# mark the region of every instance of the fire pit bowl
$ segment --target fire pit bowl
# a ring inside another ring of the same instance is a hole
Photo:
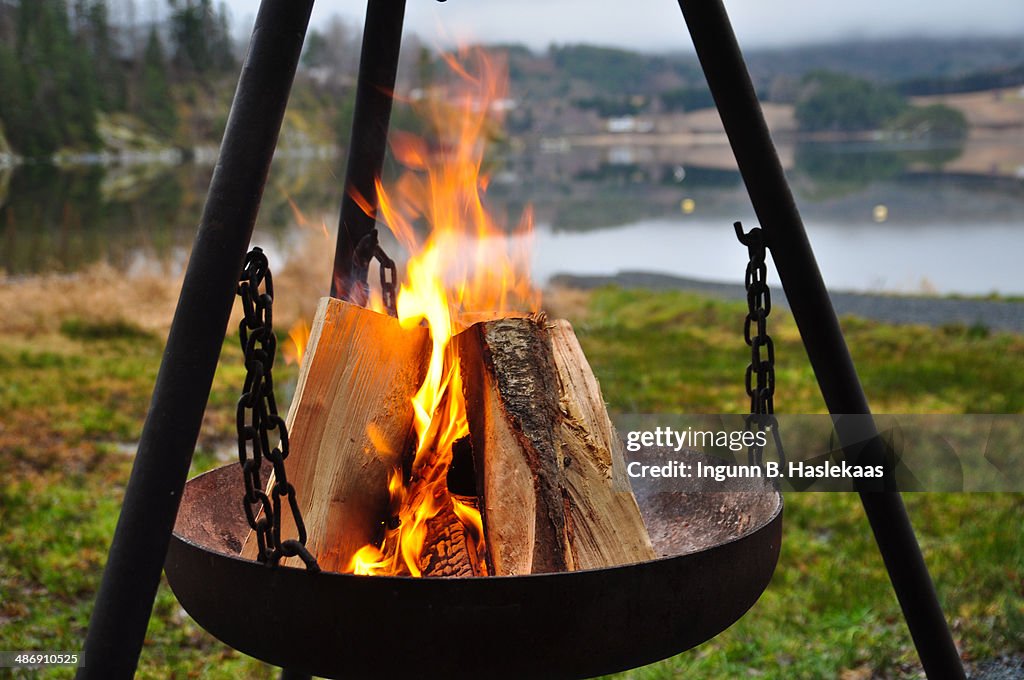
[[[779,555],[783,498],[761,479],[744,480],[743,491],[637,494],[637,499],[660,559],[612,568],[540,575],[454,579],[365,576],[313,572],[287,567],[270,568],[238,556],[249,529],[243,513],[241,468],[235,463],[195,477],[186,486],[165,566],[168,581],[181,604],[200,625],[231,647],[275,665],[324,677],[589,677],[648,664],[696,646],[729,627],[752,606],[769,583]]]

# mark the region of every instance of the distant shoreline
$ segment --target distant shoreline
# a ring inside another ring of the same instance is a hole
[[[1024,300],[989,300],[974,298],[960,298],[858,293],[839,291],[829,291],[833,305],[838,315],[849,315],[896,324],[918,324],[932,326],[959,324],[967,326],[982,326],[991,330],[1024,333]],[[743,285],[718,283],[663,274],[634,271],[624,271],[612,276],[586,276],[557,274],[549,280],[548,286],[587,290],[609,285],[662,291],[667,290],[679,290],[690,291],[730,300],[746,300]],[[773,301],[789,308],[784,293],[780,290],[773,290]]]

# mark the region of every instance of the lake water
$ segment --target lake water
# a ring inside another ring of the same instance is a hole
[[[798,146],[788,174],[827,285],[851,291],[1022,295],[1024,286],[1021,262],[1024,246],[1024,168],[993,167],[989,174],[941,172],[938,167],[956,167],[959,150],[902,150],[879,146]],[[652,159],[618,149],[586,149],[554,154],[519,154],[500,161],[489,195],[493,210],[513,223],[527,203],[535,209],[534,277],[541,282],[558,273],[610,275],[622,271],[648,271],[723,282],[741,282],[747,254],[734,237],[731,222],[741,219],[748,228],[756,224],[738,173],[726,167],[703,167],[687,163],[685,149]],[[101,260],[129,273],[159,263],[183,265],[199,219],[212,168],[199,166],[112,168],[89,167],[60,169],[34,164],[0,172],[0,268],[13,277],[52,271],[72,272]],[[257,238],[278,257],[288,257],[296,226],[292,202],[312,220],[335,224],[339,200],[341,159],[275,162],[257,227]]]
[[[985,295],[990,293],[1017,294],[1024,292],[1024,272],[1020,263],[1024,248],[1024,223],[940,224],[927,228],[927,232],[898,223],[881,224],[852,220],[844,222],[808,222],[807,229],[827,286],[837,290],[854,291]],[[704,220],[650,219],[608,230],[586,233],[564,233],[542,228],[537,235],[534,273],[544,279],[558,273],[597,275],[628,271],[649,271],[725,283],[741,282],[746,262],[746,249],[739,245],[727,223]],[[778,284],[778,278],[772,269],[768,281]]]

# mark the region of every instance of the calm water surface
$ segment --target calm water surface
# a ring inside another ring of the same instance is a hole
[[[862,221],[820,222],[808,220],[806,227],[827,285],[832,289],[854,291],[986,295],[993,292],[1008,295],[1024,294],[1024,274],[1020,262],[1024,249],[1024,222],[1011,223],[937,224],[926,229],[895,222],[883,224]],[[727,283],[741,281],[746,262],[746,249],[739,245],[727,222],[702,219],[650,219],[617,228],[586,233],[568,233],[541,228],[535,240],[534,274],[544,279],[558,273],[598,275],[627,271],[648,271]],[[768,280],[777,284],[779,279],[772,268]]]
[[[909,152],[879,147],[798,147],[795,166],[787,170],[827,285],[842,290],[1024,295],[1020,258],[1024,251],[1024,169],[985,176],[937,172],[957,151]],[[746,252],[736,241],[730,224],[741,219],[748,228],[756,224],[738,173],[730,169],[689,167],[682,151],[679,162],[624,162],[614,149],[527,155],[505,159],[495,174],[490,195],[492,209],[513,224],[527,203],[534,205],[537,223],[533,260],[535,278],[542,281],[557,273],[612,274],[622,271],[648,271],[723,282],[741,282]],[[8,276],[27,276],[50,271],[71,272],[102,261],[129,273],[160,263],[183,264],[194,236],[212,169],[207,167],[57,168],[35,165],[0,172],[0,267]],[[293,202],[311,220],[335,224],[339,199],[339,159],[275,163],[261,210],[256,237],[278,257],[288,257],[297,229]]]

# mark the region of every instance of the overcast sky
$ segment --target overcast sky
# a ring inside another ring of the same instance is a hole
[[[689,49],[689,40],[678,4],[672,0],[450,0],[444,3],[432,0],[408,0],[405,30],[415,32],[429,42],[448,47],[452,38],[465,36],[484,42],[520,42],[539,49],[553,43],[585,42],[646,50]],[[756,47],[827,42],[851,38],[873,38],[911,35],[928,36],[975,35],[1020,36],[1024,41],[1024,0],[725,0],[742,47]],[[365,0],[315,0],[313,26],[320,25],[335,13],[361,26]],[[227,0],[237,25],[250,26],[259,0]]]

